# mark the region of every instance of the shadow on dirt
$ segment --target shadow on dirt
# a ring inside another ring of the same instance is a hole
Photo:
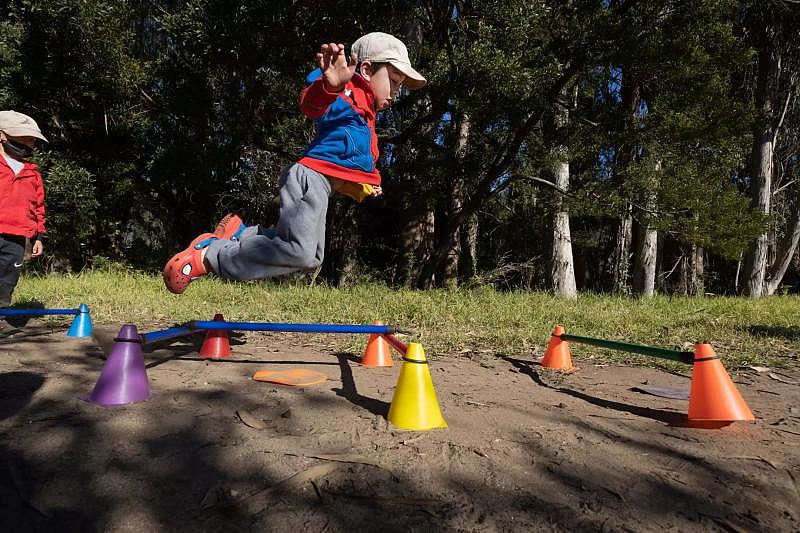
[[[183,373],[179,365],[162,365],[149,374],[155,397],[148,402],[107,409],[75,399],[92,388],[102,362],[87,356],[91,346],[70,355],[30,340],[31,348],[40,354],[25,361],[30,371],[0,374],[3,415],[0,440],[3,479],[0,483],[0,530],[7,531],[396,531],[538,531],[669,530],[692,524],[699,530],[778,530],[792,521],[770,522],[764,506],[777,496],[793,502],[788,486],[775,488],[773,469],[764,464],[764,480],[739,474],[735,463],[714,461],[703,455],[707,444],[681,430],[638,419],[631,423],[613,419],[620,412],[664,422],[677,413],[633,407],[546,383],[529,361],[503,357],[510,366],[531,378],[538,388],[524,380],[523,393],[538,390],[548,400],[534,399],[505,407],[520,416],[507,421],[499,411],[463,418],[464,427],[416,435],[371,426],[373,420],[387,415],[389,403],[359,393],[349,354],[336,354],[342,383],[335,396],[324,391],[241,386],[243,375],[219,377],[213,364]],[[583,417],[554,405],[560,396],[609,409],[610,417]],[[300,415],[308,409],[331,415],[327,429],[306,423]],[[466,439],[469,432],[487,437],[480,454]],[[58,368],[58,383],[45,382],[44,376]],[[347,441],[359,431],[371,432],[364,440]],[[334,446],[345,450],[337,456],[325,451]],[[589,453],[594,447],[609,450],[608,455]],[[485,409],[490,399],[478,397]]]
[[[620,412],[624,412],[658,421],[674,427],[687,427],[686,415],[672,411],[662,410],[632,405],[596,397],[582,392],[567,388],[553,386],[544,382],[534,367],[535,363],[517,359],[506,356],[501,357],[510,363],[522,373],[529,376],[537,385],[551,389],[598,406]]]
[[[153,399],[133,405],[104,408],[75,399],[90,390],[102,363],[87,355],[42,357],[28,363],[44,371],[59,366],[61,387],[41,397],[33,395],[45,381],[38,372],[8,372],[0,375],[4,423],[0,444],[2,464],[0,531],[84,532],[93,531],[281,531],[286,529],[407,531],[424,529],[439,522],[446,513],[446,504],[429,504],[429,497],[389,470],[375,465],[308,459],[294,450],[257,452],[253,447],[253,430],[236,420],[235,412],[258,413],[266,425],[256,443],[307,435],[307,429],[298,425],[285,408],[264,409],[273,403],[265,388],[182,387],[168,392],[158,389],[158,375],[150,375]],[[336,393],[370,415],[385,415],[389,404],[358,393],[347,358],[339,357],[343,386]],[[299,396],[303,409],[326,409],[339,403],[335,396]],[[233,461],[242,454],[250,455],[246,460]]]
[[[357,391],[349,361],[351,360],[351,355],[341,353],[336,355],[339,361],[339,365],[341,373],[342,388],[330,389],[335,392],[337,396],[344,397],[353,404],[364,409],[377,416],[386,417],[391,403],[360,395]]]

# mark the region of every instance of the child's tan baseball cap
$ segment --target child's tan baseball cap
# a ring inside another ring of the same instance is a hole
[[[426,79],[412,67],[406,47],[403,42],[390,34],[379,32],[374,32],[365,35],[356,40],[350,50],[357,55],[358,61],[368,60],[375,63],[390,63],[401,72],[406,75],[405,86],[412,90],[420,89],[427,83]]]
[[[48,142],[41,132],[41,131],[34,119],[24,114],[11,110],[0,111],[0,130],[10,137],[34,137],[42,140]]]

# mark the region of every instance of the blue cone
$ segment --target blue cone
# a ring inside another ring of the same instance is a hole
[[[88,307],[86,304],[80,304],[77,315],[73,321],[67,334],[68,337],[86,337],[91,336],[93,326]]]

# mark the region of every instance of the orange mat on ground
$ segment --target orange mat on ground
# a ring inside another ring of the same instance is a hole
[[[291,369],[289,370],[265,371],[257,371],[253,376],[253,380],[280,384],[290,386],[307,386],[322,383],[328,378],[325,374],[315,371],[304,369]]]

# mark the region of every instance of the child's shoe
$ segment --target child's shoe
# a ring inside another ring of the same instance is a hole
[[[207,274],[207,270],[202,259],[202,252],[205,247],[218,238],[213,234],[209,233],[204,233],[193,240],[187,248],[172,257],[166,265],[162,273],[165,284],[169,291],[176,294],[180,294],[185,291],[191,281]]]
[[[247,227],[239,216],[233,213],[229,213],[220,220],[217,224],[213,235],[220,239],[238,241],[241,235]]]

